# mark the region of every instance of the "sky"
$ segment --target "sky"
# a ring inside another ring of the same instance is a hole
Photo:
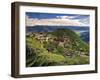
[[[90,19],[89,21],[90,16],[88,15],[73,14],[62,14],[48,13],[42,13],[30,12],[26,12],[26,26],[31,26],[42,25],[57,26],[85,26],[83,27],[89,26],[90,22],[89,23]]]

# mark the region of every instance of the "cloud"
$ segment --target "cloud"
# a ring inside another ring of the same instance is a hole
[[[71,19],[77,16],[57,16],[57,18],[47,19],[43,19],[33,18],[29,18],[27,15],[26,18],[26,26],[32,26],[39,25],[43,25],[56,26],[87,26],[79,20],[77,19]]]
[[[89,17],[85,18],[79,21],[85,24],[89,24],[90,22],[90,18]]]
[[[72,19],[77,17],[79,16],[57,16],[57,18],[62,19]]]

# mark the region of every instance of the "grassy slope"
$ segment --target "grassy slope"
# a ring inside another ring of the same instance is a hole
[[[38,65],[38,66],[41,66],[46,64],[46,65],[55,64],[56,63],[56,64],[60,62],[64,62],[65,61],[65,58],[62,55],[54,54],[47,51],[45,48],[43,48],[43,44],[39,43],[36,39],[33,38],[27,38],[27,45],[32,48],[31,48],[36,49],[38,50],[37,54],[35,55],[35,59],[34,59],[34,55],[28,58],[27,60],[27,66],[31,66],[34,65],[35,66],[36,65],[37,66]],[[33,61],[30,61],[30,59]],[[33,59],[30,58],[33,58]],[[38,57],[36,58],[36,57]],[[36,60],[36,61],[35,60]]]

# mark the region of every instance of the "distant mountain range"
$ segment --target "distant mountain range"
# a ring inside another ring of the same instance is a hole
[[[83,40],[88,43],[89,43],[90,38],[89,35],[90,35],[89,31],[85,32],[80,33],[80,36],[82,39]]]
[[[70,29],[76,32],[79,32],[80,34],[80,38],[81,36],[82,40],[88,43],[89,43],[89,26],[84,26],[86,27],[82,26],[26,26],[26,33],[31,32],[51,32],[57,30],[59,28]]]
[[[77,31],[82,31],[89,30],[89,27],[87,25],[86,27],[80,26],[27,26],[26,29],[27,27],[26,32],[51,32],[59,28],[64,28],[67,29],[65,28]]]

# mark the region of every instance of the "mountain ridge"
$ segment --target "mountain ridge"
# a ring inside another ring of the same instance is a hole
[[[38,32],[50,32],[55,30],[59,28],[65,28],[66,29],[67,28],[73,30],[75,30],[80,31],[78,30],[82,31],[85,30],[89,30],[89,29],[88,25],[87,27],[79,26],[30,26],[28,27],[27,25],[26,29],[27,27],[26,32],[33,32],[31,31]]]

